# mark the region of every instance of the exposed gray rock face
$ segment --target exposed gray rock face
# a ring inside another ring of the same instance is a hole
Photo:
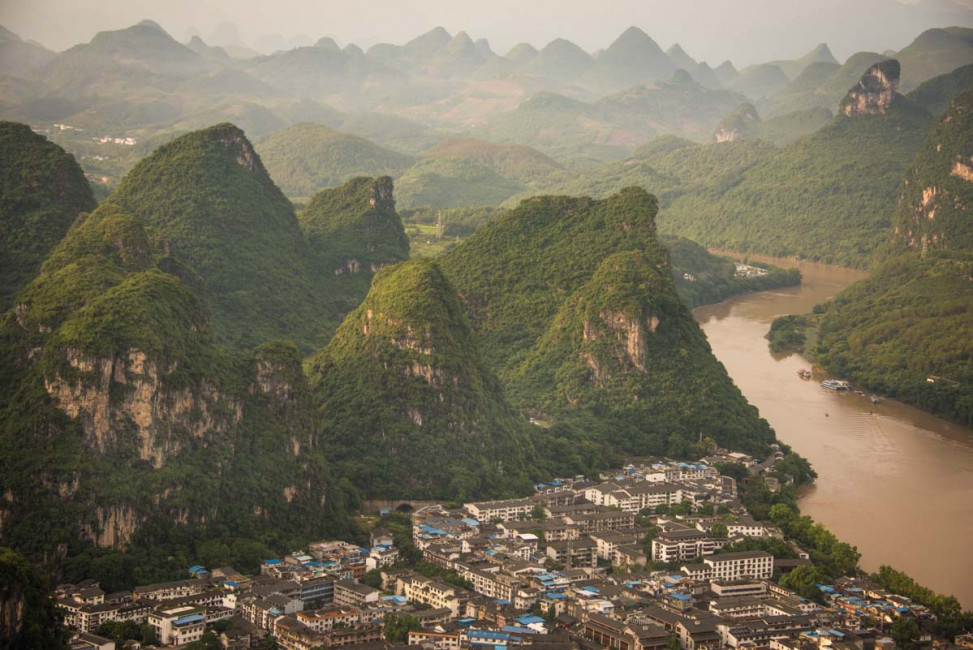
[[[894,59],[877,63],[867,70],[857,85],[851,89],[841,103],[841,111],[847,116],[876,115],[885,114],[891,106],[897,95],[900,77],[900,64]]]

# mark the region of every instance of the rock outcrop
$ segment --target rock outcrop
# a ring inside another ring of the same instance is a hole
[[[175,368],[161,371],[141,350],[133,349],[121,354],[98,358],[74,349],[66,349],[64,353],[67,364],[74,372],[64,375],[58,372],[45,379],[45,388],[55,403],[65,414],[81,423],[87,445],[102,454],[119,445],[119,434],[134,425],[137,438],[137,457],[159,469],[181,449],[180,434],[200,438],[209,435],[224,435],[242,417],[242,405],[236,400],[225,398],[214,386],[204,383],[193,390],[187,389],[173,390],[167,386],[166,378]]]
[[[934,250],[961,252],[973,252],[973,237],[970,226],[973,221],[973,91],[968,91],[953,98],[948,109],[934,126],[927,141],[917,157],[915,166],[904,183],[894,221],[892,240],[893,249],[911,249],[925,254]]]
[[[745,103],[737,108],[720,123],[714,134],[714,139],[716,143],[729,142],[735,142],[751,135],[761,122],[760,118],[753,104]]]
[[[846,116],[880,115],[886,113],[898,96],[898,89],[900,77],[900,65],[898,61],[890,59],[875,64],[866,71],[857,85],[850,90],[839,106],[841,111]]]

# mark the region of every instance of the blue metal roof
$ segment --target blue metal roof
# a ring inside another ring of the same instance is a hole
[[[479,526],[480,524],[481,523],[477,520],[472,518],[463,518],[462,521],[464,523],[471,526]]]
[[[267,559],[269,560],[265,560],[264,564],[272,565],[281,564],[281,560],[277,559]]]
[[[526,615],[514,618],[513,620],[524,625],[529,625],[539,623],[543,623],[544,619],[540,617],[533,615]]]
[[[195,614],[175,619],[174,624],[178,626],[194,623],[205,621],[205,616],[200,614]]]
[[[421,529],[428,533],[439,535],[447,535],[447,532],[436,528],[427,524],[422,524]]]

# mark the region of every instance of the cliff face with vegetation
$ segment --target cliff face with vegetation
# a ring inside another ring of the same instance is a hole
[[[456,293],[435,262],[419,257],[378,273],[364,302],[348,316],[329,345],[311,359],[312,386],[319,401],[323,433],[345,473],[368,494],[388,496],[429,496],[457,499],[516,492],[527,487],[526,468],[532,453],[526,437],[526,420],[512,411],[495,376],[487,369]]]
[[[0,547],[0,650],[60,650],[63,646],[54,603],[47,582],[36,568],[26,558],[10,549]]]
[[[364,272],[369,276],[388,265],[408,259],[409,245],[400,219],[396,213],[392,179],[386,176],[378,178],[359,177],[351,180],[340,187],[319,192],[298,216],[302,229],[307,235],[321,272],[339,276]]]
[[[230,551],[243,535],[264,550],[292,537],[345,530],[345,508],[313,429],[310,396],[296,345],[268,342],[248,351],[219,344],[220,316],[226,333],[242,315],[218,309],[245,297],[225,294],[228,273],[241,274],[231,282],[254,289],[256,306],[270,304],[263,274],[279,260],[279,271],[288,272],[287,254],[308,246],[291,211],[271,212],[279,192],[266,178],[248,143],[231,127],[218,127],[177,141],[135,170],[132,178],[95,211],[78,219],[4,317],[0,328],[3,377],[0,404],[0,462],[7,469],[0,478],[2,539],[55,571],[103,573],[108,567],[99,563],[108,551],[120,567],[105,581],[124,585],[133,579],[131,558],[152,545],[176,555],[195,552],[195,545],[219,539],[227,548],[220,561],[238,559],[243,551]],[[169,195],[171,213],[148,198],[168,179],[194,173],[198,182]],[[155,556],[138,563],[142,579],[168,579],[173,569]],[[222,227],[233,233],[239,223],[240,232],[261,231],[245,244],[228,236],[210,249]],[[248,325],[251,331],[275,331],[282,325],[257,313]],[[290,249],[270,249],[278,229],[293,226],[282,241],[295,243]],[[221,195],[224,180],[242,187],[243,198]],[[252,246],[236,259],[228,246]],[[262,254],[269,258],[249,268],[244,263]]]
[[[761,450],[773,437],[768,426],[747,403],[714,357],[692,316],[676,294],[667,253],[657,239],[655,227],[656,198],[632,187],[599,202],[588,198],[546,197],[532,198],[491,223],[442,258],[442,265],[469,309],[474,329],[483,338],[485,354],[497,371],[513,404],[538,420],[553,425],[534,437],[546,450],[567,449],[561,467],[582,467],[585,444],[625,453],[683,453],[701,429],[728,446]]]
[[[42,136],[33,133],[28,125],[0,121],[0,240],[0,311],[9,308],[16,293],[26,285],[38,270],[43,260],[64,235],[77,215],[95,209],[95,202],[89,185],[81,169],[71,155]]]
[[[970,217],[971,202],[973,202],[973,114],[973,90],[956,96],[934,126],[925,145],[918,155],[914,169],[906,178],[901,194],[892,234],[892,248],[923,252],[936,250],[973,252],[973,221]]]
[[[885,261],[869,278],[850,287],[822,307],[821,326],[817,354],[823,366],[835,375],[848,378],[942,416],[968,425],[973,423],[973,259],[973,174],[968,173],[973,156],[973,91],[957,95],[931,131],[903,185],[891,235],[891,248]]]

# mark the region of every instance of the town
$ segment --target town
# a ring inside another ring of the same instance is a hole
[[[718,471],[720,461],[744,465],[752,474],[768,470],[780,454],[758,464],[746,454],[723,452],[692,463],[660,458],[640,459],[591,481],[579,476],[536,485],[529,498],[464,504],[461,508],[438,504],[382,512],[365,548],[345,541],[321,541],[283,557],[264,560],[259,575],[245,576],[230,567],[191,566],[184,581],[140,586],[129,592],[107,594],[93,581],[57,587],[57,603],[66,625],[75,632],[71,648],[104,650],[164,647],[280,648],[290,650],[337,647],[387,649],[397,646],[420,646],[429,650],[497,650],[534,646],[547,650],[718,650],[725,648],[784,650],[892,650],[897,628],[913,626],[933,616],[929,610],[857,576],[816,585],[819,598],[811,599],[785,587],[789,575],[812,566],[809,554],[775,528],[752,518],[739,498],[736,480]],[[766,550],[733,551],[749,539],[776,539],[790,548],[793,559],[777,559]],[[116,642],[101,635],[124,624],[141,631],[141,641]]]

